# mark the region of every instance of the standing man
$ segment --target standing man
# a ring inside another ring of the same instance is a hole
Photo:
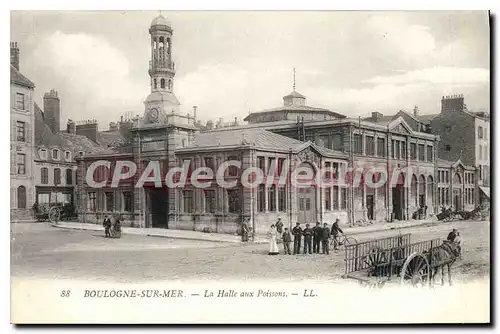
[[[323,230],[321,226],[320,227],[320,222],[317,222],[315,227],[313,229],[313,253],[319,254],[320,250],[320,243],[322,239]]]
[[[304,254],[308,254],[306,253],[312,254],[312,243],[313,229],[311,229],[309,224],[306,224],[306,228],[303,230],[304,240]]]
[[[291,255],[291,234],[288,229],[289,228],[285,228],[285,230],[282,236],[283,243],[284,249],[284,254],[287,255]]]
[[[300,254],[301,241],[302,231],[301,227],[299,222],[297,222],[295,227],[293,228],[292,233],[294,236],[294,250],[293,254]]]
[[[323,254],[329,254],[329,247],[330,229],[327,223],[324,223],[324,227],[322,229],[322,246]]]
[[[107,215],[104,218],[103,225],[105,229],[105,237],[111,237],[110,231],[111,227],[112,226],[111,221]]]
[[[337,218],[332,226],[331,231],[331,235],[333,236],[334,240],[334,249],[335,251],[338,250],[338,244],[337,237],[339,233],[339,232],[343,234],[343,232],[341,228],[340,228],[338,224],[340,220]]]
[[[283,221],[282,223],[281,218],[278,218],[278,220],[275,226],[276,226],[277,233],[281,235],[283,232]]]

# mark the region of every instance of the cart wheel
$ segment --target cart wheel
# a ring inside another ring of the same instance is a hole
[[[423,254],[415,252],[410,255],[405,261],[400,274],[400,284],[410,284],[416,287],[420,287],[427,286],[431,287],[430,268],[427,258]]]
[[[59,222],[60,218],[60,212],[59,208],[55,207],[52,207],[49,211],[49,221],[56,224]]]

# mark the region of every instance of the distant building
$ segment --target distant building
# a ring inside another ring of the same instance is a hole
[[[28,220],[32,218],[32,209],[35,199],[35,193],[34,182],[35,172],[33,163],[34,151],[34,125],[35,121],[34,110],[34,94],[35,84],[26,77],[20,71],[20,51],[16,42],[10,43],[10,92],[11,96],[10,103],[10,120],[11,124],[10,157],[11,164],[10,169],[10,196],[11,220]]]
[[[464,102],[464,95],[444,96],[441,101],[441,112],[434,117],[430,123],[432,132],[440,136],[441,140],[439,144],[439,153],[440,158],[453,161],[459,160],[467,165],[474,166],[477,170],[478,200],[482,202],[491,195],[489,190],[490,184],[490,118],[488,113],[482,112],[473,112],[469,110]]]

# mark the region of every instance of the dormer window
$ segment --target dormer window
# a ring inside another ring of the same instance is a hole
[[[84,151],[78,151],[77,153],[79,157],[83,157],[84,155]]]
[[[71,153],[70,151],[66,151],[65,154],[65,160],[67,161],[71,161]]]
[[[40,149],[39,153],[40,159],[45,160],[47,159],[47,150],[45,149]]]
[[[59,150],[55,149],[53,149],[52,152],[52,159],[55,160],[59,160]]]

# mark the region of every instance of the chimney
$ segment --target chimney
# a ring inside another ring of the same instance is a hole
[[[418,118],[419,111],[418,106],[415,106],[413,110],[414,117],[417,118]]]
[[[11,42],[10,45],[10,64],[18,70],[20,69],[19,62],[20,62],[19,55],[19,50],[17,42]]]
[[[372,117],[371,117],[374,122],[376,122],[384,115],[379,112],[372,112]]]
[[[197,106],[193,106],[193,114],[194,122],[196,125],[197,115],[197,108],[198,108]]]
[[[118,131],[118,124],[114,122],[110,122],[109,125],[109,131]]]
[[[96,120],[87,120],[79,122],[80,123],[76,125],[76,134],[85,136],[86,137],[96,143],[97,143],[98,128],[98,124]]]
[[[60,131],[60,100],[58,96],[58,92],[53,89],[49,92],[44,94],[43,101],[43,106],[45,118],[45,122],[50,129],[54,135]]]
[[[74,122],[70,119],[68,119],[67,126],[67,133],[72,134],[76,134],[76,126],[75,122]]]

